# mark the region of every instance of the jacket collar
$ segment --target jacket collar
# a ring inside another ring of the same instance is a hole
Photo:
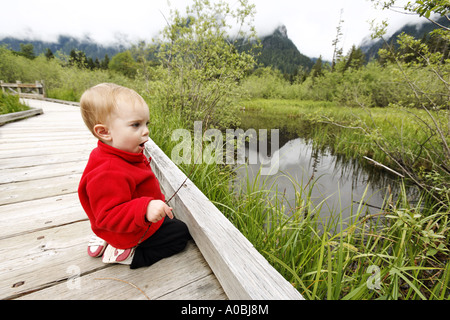
[[[99,140],[98,143],[98,147],[102,152],[120,157],[124,159],[126,161],[130,163],[141,163],[145,160],[147,160],[145,156],[142,152],[138,153],[133,153],[121,150],[108,145]]]

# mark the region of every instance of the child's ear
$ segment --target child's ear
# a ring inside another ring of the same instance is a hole
[[[94,126],[94,132],[95,134],[100,140],[105,141],[109,141],[112,139],[109,131],[107,127],[108,126],[106,126],[102,124],[98,124]]]

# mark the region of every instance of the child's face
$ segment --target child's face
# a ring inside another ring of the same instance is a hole
[[[122,102],[114,113],[110,117],[107,124],[111,140],[106,143],[121,150],[133,153],[141,153],[144,149],[144,143],[148,141],[148,136],[149,132],[148,128],[149,118],[149,110],[147,106],[142,104],[136,104],[131,107]]]

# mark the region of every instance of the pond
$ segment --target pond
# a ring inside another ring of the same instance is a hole
[[[359,205],[364,204],[363,213],[370,214],[379,212],[383,206],[386,195],[390,192],[394,194],[398,191],[398,177],[372,164],[346,158],[332,154],[331,148],[320,149],[314,148],[312,142],[302,137],[300,132],[293,130],[292,123],[288,126],[285,119],[268,119],[257,113],[246,112],[242,114],[242,122],[240,127],[244,130],[253,129],[257,131],[261,129],[279,129],[279,136],[274,140],[270,133],[267,140],[268,150],[259,150],[258,146],[247,142],[246,149],[247,158],[259,159],[263,160],[237,168],[237,176],[234,189],[245,188],[248,179],[253,184],[256,178],[261,188],[274,184],[276,186],[271,190],[276,190],[283,195],[288,202],[286,208],[295,208],[296,192],[301,188],[303,198],[309,191],[315,204],[322,204],[320,215],[323,221],[340,213],[345,220],[357,212]],[[264,166],[265,159],[276,159],[276,168],[268,175],[259,169]],[[306,125],[299,123],[299,128]]]

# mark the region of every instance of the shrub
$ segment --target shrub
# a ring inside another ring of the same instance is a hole
[[[4,114],[22,111],[30,109],[29,108],[29,107],[20,103],[19,96],[15,95],[11,95],[0,92],[0,114]]]

